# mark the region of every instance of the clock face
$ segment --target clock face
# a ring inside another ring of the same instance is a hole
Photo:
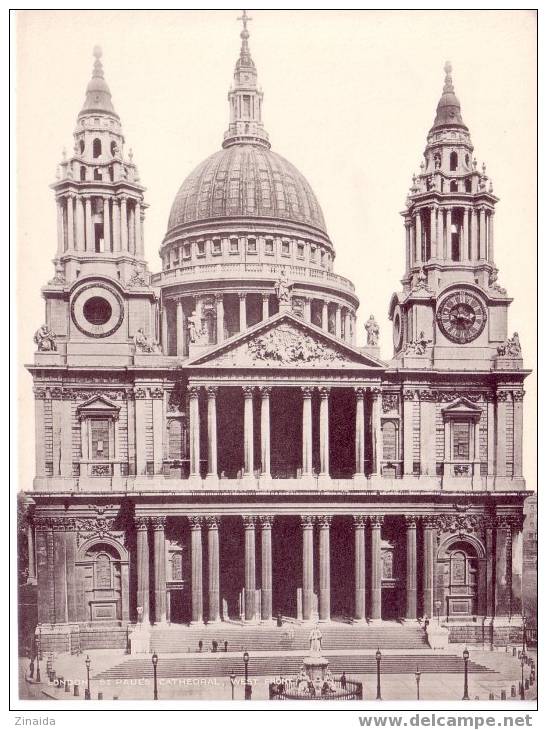
[[[402,328],[402,319],[401,310],[399,306],[397,305],[394,311],[393,320],[393,343],[395,352],[399,351],[402,345],[402,337],[403,333]]]
[[[83,333],[91,337],[106,337],[114,333],[119,327],[123,320],[123,305],[119,296],[110,288],[101,284],[91,284],[79,290],[72,301],[71,308],[72,319],[77,328]]]
[[[467,291],[460,290],[449,295],[439,306],[437,314],[437,321],[442,332],[450,340],[459,344],[469,343],[478,337],[486,325],[486,310],[481,300],[476,296]]]

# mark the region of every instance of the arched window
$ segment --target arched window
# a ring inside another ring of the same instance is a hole
[[[458,156],[456,152],[451,152],[450,157],[450,170],[453,171],[457,170],[458,164]]]
[[[171,580],[174,582],[178,582],[182,581],[182,554],[179,552],[173,552],[171,559]]]
[[[453,179],[450,183],[450,192],[458,192],[458,182],[454,180]]]
[[[85,149],[85,144],[83,140],[80,140],[79,143],[80,154],[83,154]]]
[[[110,147],[111,155],[114,157],[117,151],[117,144],[115,140],[111,141]]]
[[[466,154],[465,157],[465,163],[466,167],[469,167],[470,157],[469,159],[469,154]]]
[[[99,553],[96,558],[95,567],[95,585],[96,589],[110,589],[112,586],[112,577],[111,560],[109,555],[105,553]]]
[[[83,166],[81,166],[80,169],[80,181],[85,181],[86,179],[86,168]]]
[[[465,182],[465,192],[467,193],[471,193],[472,191],[472,184],[471,179],[466,179]]]
[[[383,459],[386,461],[395,461],[397,458],[397,427],[394,421],[387,421],[382,424]]]
[[[97,138],[93,140],[93,157],[96,158],[100,157],[102,153],[102,147],[101,140]]]
[[[178,419],[169,420],[168,426],[169,446],[169,456],[170,460],[178,461],[182,459],[182,422]]]
[[[465,585],[467,582],[467,555],[462,551],[455,551],[451,554],[450,561],[450,581],[451,585]]]
[[[99,169],[95,168],[94,171],[94,180],[98,180],[98,181],[102,180],[102,175]]]

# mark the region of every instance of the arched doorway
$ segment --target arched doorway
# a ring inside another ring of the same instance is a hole
[[[124,549],[116,546],[112,541],[102,540],[88,546],[84,546],[80,557],[76,564],[78,574],[77,585],[81,586],[80,607],[80,620],[95,622],[118,622],[127,618],[128,604],[128,561]]]
[[[478,611],[478,580],[480,557],[480,549],[470,540],[463,538],[456,538],[448,541],[440,548],[438,561],[441,565],[442,574],[443,600],[443,609],[448,619],[476,615]]]

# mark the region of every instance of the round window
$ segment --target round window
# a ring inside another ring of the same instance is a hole
[[[83,306],[83,313],[85,318],[90,324],[97,325],[103,325],[112,317],[112,308],[109,302],[105,299],[99,296],[95,296],[88,299]]]

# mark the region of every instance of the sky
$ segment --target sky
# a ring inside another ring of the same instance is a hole
[[[364,322],[372,312],[381,326],[381,357],[391,358],[391,327],[386,314],[392,292],[398,290],[404,270],[404,229],[401,215],[412,176],[418,169],[443,85],[445,60],[452,61],[454,85],[480,166],[484,160],[496,194],[495,255],[500,283],[514,299],[509,315],[509,333],[519,331],[526,368],[536,367],[536,180],[536,16],[534,11],[250,11],[250,47],[264,94],[263,119],[274,150],[292,162],[307,177],[319,200],[337,254],[333,270],[353,280],[361,303],[358,314],[357,345],[365,344]],[[21,440],[20,489],[30,489],[34,472],[34,406],[31,377],[23,367],[33,359],[33,333],[44,320],[44,305],[39,289],[52,277],[56,240],[56,211],[51,188],[63,148],[72,151],[75,124],[92,71],[94,45],[102,46],[104,73],[125,132],[126,152],[132,147],[146,193],[145,252],[152,272],[160,269],[158,250],[166,230],[170,207],[182,182],[203,159],[219,149],[228,121],[227,95],[240,46],[238,12],[234,11],[18,11],[16,15],[16,133],[17,175],[14,187],[18,218],[14,248],[17,261],[19,415]],[[524,464],[529,488],[535,489],[536,373],[526,380]]]

